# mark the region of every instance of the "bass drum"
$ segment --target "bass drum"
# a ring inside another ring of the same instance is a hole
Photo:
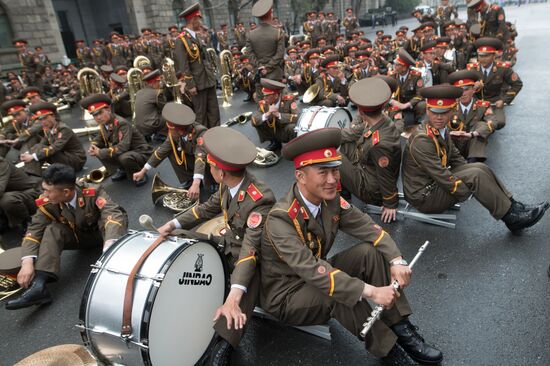
[[[131,232],[111,246],[94,265],[86,285],[80,309],[80,326],[82,339],[92,354],[107,365],[144,365],[167,366],[193,365],[201,359],[211,345],[214,335],[212,319],[216,309],[222,304],[228,291],[228,277],[227,266],[223,258],[213,245],[207,242],[182,238],[170,237],[158,246],[147,258],[136,276],[132,312],[132,334],[129,340],[123,339],[121,333],[124,296],[129,273],[142,255],[159,235],[152,232]]]
[[[311,131],[318,129],[330,127],[334,127],[342,129],[347,128],[351,125],[352,117],[350,112],[345,108],[338,107],[334,108],[318,106],[313,106],[303,110],[299,118],[295,128],[298,136]]]

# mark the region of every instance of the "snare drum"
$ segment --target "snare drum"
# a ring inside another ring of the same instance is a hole
[[[228,276],[226,263],[216,248],[208,242],[172,237],[160,244],[147,258],[136,276],[132,312],[132,334],[129,341],[121,337],[122,317],[126,283],[135,263],[159,235],[151,232],[131,232],[112,246],[94,265],[86,285],[80,309],[81,333],[85,346],[101,361],[107,364],[135,366],[140,365],[168,366],[195,365],[207,351],[214,337],[214,332],[212,319],[215,311],[223,302],[228,290]]]
[[[347,109],[338,107],[334,108],[319,106],[313,106],[303,110],[299,118],[295,128],[298,136],[314,130],[329,127],[334,127],[342,129],[347,128],[351,125],[352,118],[350,113]]]

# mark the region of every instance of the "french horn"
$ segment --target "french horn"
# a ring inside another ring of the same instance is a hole
[[[181,188],[172,187],[163,182],[158,173],[156,173],[153,179],[151,190],[152,200],[155,205],[162,199],[162,205],[176,212],[181,213],[186,211],[198,204],[199,200],[192,201],[187,195],[188,191]]]

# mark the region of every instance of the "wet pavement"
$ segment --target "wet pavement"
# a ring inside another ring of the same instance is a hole
[[[411,259],[425,239],[432,243],[415,268],[412,285],[406,291],[414,312],[412,319],[424,337],[444,352],[444,365],[550,365],[550,282],[546,273],[550,260],[550,216],[546,216],[535,226],[520,236],[512,236],[502,222],[495,221],[480,204],[473,200],[464,203],[459,211],[456,229],[447,229],[407,220],[384,226],[400,246],[405,258]],[[524,87],[512,106],[506,108],[507,126],[493,135],[488,148],[489,158],[487,162],[519,200],[532,203],[550,199],[550,172],[547,159],[550,155],[549,132],[547,126],[550,109],[546,87],[550,84],[548,39],[550,28],[546,14],[550,14],[550,4],[534,4],[520,7],[506,7],[507,19],[517,24],[519,34],[517,45],[520,50],[515,70],[524,81]],[[50,306],[10,311],[0,308],[0,366],[9,365],[40,349],[64,343],[82,343],[76,327],[81,297],[90,267],[100,253],[92,251],[72,251],[63,253],[61,279],[49,287],[55,299]],[[243,340],[233,357],[233,365],[378,365],[379,361],[367,354],[362,343],[334,321],[330,321],[331,341],[324,340],[274,322],[255,318],[251,323]],[[144,213],[150,214],[159,225],[171,218],[171,213],[164,208],[152,206],[149,186],[135,188],[131,182],[113,183],[107,180],[105,187],[113,199],[125,207],[130,217],[130,228],[140,230],[137,217]],[[269,169],[251,168],[252,172],[270,184],[277,197],[284,195],[292,179],[292,163],[282,161]],[[240,102],[245,96],[237,92],[232,101],[233,107],[222,110],[223,121],[254,108],[253,104]],[[166,160],[158,171],[167,183],[176,184],[177,180]],[[339,234],[334,252],[350,247],[354,240]],[[247,134],[256,144],[259,139],[250,124],[233,127]],[[79,126],[77,109],[63,115],[63,119],[74,127]],[[10,233],[3,236],[10,248],[21,240]],[[99,161],[90,158],[85,169],[98,168]],[[398,24],[414,25],[416,21],[411,19]],[[397,28],[386,27],[386,34]]]

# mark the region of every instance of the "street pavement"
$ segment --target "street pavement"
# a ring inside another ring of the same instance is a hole
[[[519,236],[512,236],[502,222],[496,222],[481,205],[473,200],[464,203],[459,211],[456,229],[446,229],[409,220],[383,226],[394,237],[406,259],[411,259],[425,239],[432,243],[414,269],[413,284],[405,291],[414,311],[411,318],[427,341],[441,349],[444,354],[444,365],[550,365],[550,309],[549,305],[550,283],[546,271],[550,262],[550,219],[547,215],[536,225]],[[520,50],[515,70],[524,81],[524,87],[512,106],[506,108],[507,126],[490,137],[488,163],[519,200],[532,203],[550,199],[550,172],[547,159],[550,155],[549,133],[547,126],[550,107],[547,97],[550,74],[546,67],[550,62],[550,52],[547,47],[550,28],[546,15],[550,13],[550,4],[534,4],[520,7],[506,7],[507,19],[516,23],[519,34],[517,45]],[[10,311],[0,308],[0,366],[10,365],[30,354],[44,348],[67,343],[82,343],[76,327],[81,297],[91,264],[97,259],[100,251],[68,251],[63,254],[60,281],[49,286],[55,300],[50,306]],[[362,343],[334,321],[330,321],[331,342],[273,322],[254,317],[240,346],[234,354],[232,365],[380,365],[379,361],[367,354]],[[167,209],[152,206],[149,186],[135,188],[131,182],[113,183],[109,179],[104,184],[112,198],[127,209],[131,228],[139,231],[138,216],[145,213],[153,217],[155,224],[160,225],[173,217]],[[290,162],[282,161],[269,169],[251,168],[252,172],[270,184],[278,198],[284,195],[293,179],[293,168]],[[237,92],[232,101],[233,106],[222,110],[223,121],[244,112],[254,110],[254,104],[240,102],[245,96]],[[166,160],[158,171],[167,183],[175,185],[177,180]],[[352,245],[355,240],[340,234],[334,249],[335,253]],[[79,126],[79,110],[74,109],[62,117],[73,127]],[[250,124],[234,126],[259,144],[257,136]],[[8,247],[16,246],[21,239],[10,233],[3,235]],[[97,160],[89,159],[86,166],[88,170],[100,166]],[[417,20],[409,19],[398,24],[414,25]],[[386,32],[394,32],[397,28],[385,27]]]

